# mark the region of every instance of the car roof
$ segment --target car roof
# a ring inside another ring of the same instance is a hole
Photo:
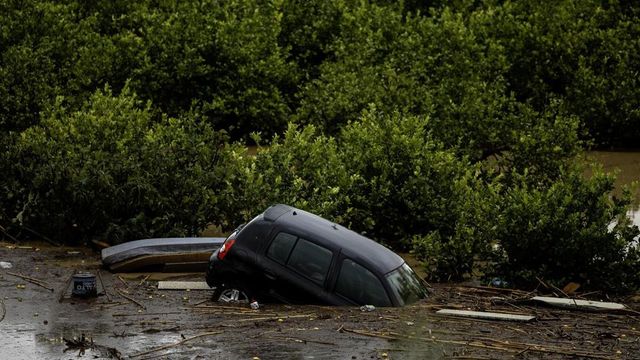
[[[342,226],[314,214],[287,205],[279,204],[268,208],[263,215],[265,219],[276,223],[282,228],[295,230],[301,235],[306,233],[317,239],[341,249],[349,257],[356,261],[361,262],[369,268],[383,274],[393,270],[402,265],[404,261],[401,257],[389,249],[374,241]]]

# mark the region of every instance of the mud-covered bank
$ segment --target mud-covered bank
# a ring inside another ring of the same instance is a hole
[[[157,291],[157,277],[143,274],[119,276],[100,269],[99,256],[87,249],[34,246],[20,247],[0,243],[0,261],[11,262],[12,269],[0,269],[0,294],[6,313],[0,324],[2,358],[23,359],[77,359],[82,349],[69,349],[63,339],[80,339],[83,334],[98,347],[86,349],[80,359],[117,357],[106,349],[113,348],[122,358],[219,359],[370,359],[453,358],[457,359],[564,358],[634,359],[640,357],[640,317],[631,312],[613,314],[589,313],[545,308],[520,302],[529,293],[452,284],[435,286],[428,301],[409,307],[382,309],[364,313],[357,308],[342,308],[264,304],[257,311],[241,305],[231,306],[211,302],[209,291]],[[76,270],[100,271],[106,293],[94,299],[81,300],[70,297],[70,289],[60,298],[70,276]],[[533,314],[538,320],[530,323],[505,322],[452,318],[434,314],[442,308]],[[25,275],[44,282],[45,287],[33,284],[7,272]],[[182,277],[201,281],[202,275],[190,274]],[[639,310],[632,298],[623,299],[632,308]]]

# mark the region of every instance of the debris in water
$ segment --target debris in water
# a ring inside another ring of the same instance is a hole
[[[9,262],[0,261],[0,268],[5,269],[10,269],[14,266]]]
[[[100,352],[101,356],[112,359],[113,358],[120,360],[123,359],[122,355],[118,350],[114,348],[101,345],[95,344],[91,338],[87,339],[83,333],[80,339],[72,338],[74,339],[69,339],[63,338],[67,347],[63,352],[67,353],[65,352],[72,350],[79,350],[78,357],[83,356],[87,350],[95,350]]]
[[[574,309],[589,310],[595,310],[599,311],[606,310],[622,310],[626,309],[626,306],[620,303],[592,301],[575,299],[569,299],[550,297],[537,296],[532,298],[530,300],[541,302],[551,306]]]
[[[204,281],[158,281],[158,289],[161,290],[211,290],[211,287]]]
[[[499,313],[489,312],[471,311],[448,309],[443,309],[436,312],[438,314],[455,316],[464,317],[477,318],[491,320],[515,321],[519,321],[526,322],[534,320],[535,316],[515,314]]]
[[[78,297],[93,297],[97,296],[96,276],[90,273],[77,273],[72,276],[73,282],[72,295]]]
[[[54,289],[47,286],[45,282],[34,278],[19,274],[18,273],[6,272],[6,274],[20,278],[33,284],[37,285],[46,289],[52,292],[54,291]],[[23,289],[26,287],[23,285],[17,285],[16,287],[19,289]]]

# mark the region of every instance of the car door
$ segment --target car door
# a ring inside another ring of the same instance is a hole
[[[360,261],[359,256],[351,256],[347,253],[343,253],[336,262],[336,273],[335,280],[330,289],[332,290],[329,294],[332,303],[338,304],[342,303],[360,305],[373,305],[383,307],[394,305],[382,279],[371,270],[366,267],[365,262]]]
[[[334,259],[334,251],[315,242],[286,231],[279,231],[265,250],[265,256],[262,257],[265,283],[267,284],[267,295],[282,302],[303,304],[314,303],[327,303],[327,292],[325,287]]]

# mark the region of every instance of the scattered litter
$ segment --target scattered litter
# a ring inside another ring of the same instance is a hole
[[[101,357],[119,359],[117,360],[123,359],[122,354],[118,350],[114,348],[96,344],[93,341],[93,339],[87,339],[83,333],[80,339],[72,338],[74,339],[69,339],[63,338],[66,344],[67,348],[62,352],[66,352],[72,350],[78,350],[78,357],[83,356],[87,350],[96,350],[101,353]]]
[[[551,306],[574,309],[591,310],[601,311],[604,310],[622,310],[627,309],[625,305],[619,303],[607,302],[602,302],[585,300],[575,299],[569,299],[550,297],[535,296],[530,300],[541,302]]]
[[[443,309],[436,312],[437,314],[454,316],[475,318],[491,320],[513,321],[528,322],[534,320],[536,316],[516,314],[500,313],[487,312],[471,311],[461,310],[447,309]]]
[[[14,266],[9,262],[6,262],[2,261],[0,263],[0,268],[5,269],[10,269]]]
[[[375,310],[375,306],[371,305],[364,305],[360,307],[360,310],[363,312],[368,312],[373,311]]]
[[[493,278],[491,281],[491,286],[502,288],[505,288],[509,286],[509,284],[508,282],[503,280],[504,279],[497,278]]]
[[[256,310],[258,310],[260,306],[258,302],[254,300],[250,304],[251,309]]]
[[[158,281],[158,289],[161,290],[212,290],[205,281]]]
[[[573,282],[571,282],[567,284],[562,290],[565,294],[570,295],[576,292],[581,286],[580,284]]]

